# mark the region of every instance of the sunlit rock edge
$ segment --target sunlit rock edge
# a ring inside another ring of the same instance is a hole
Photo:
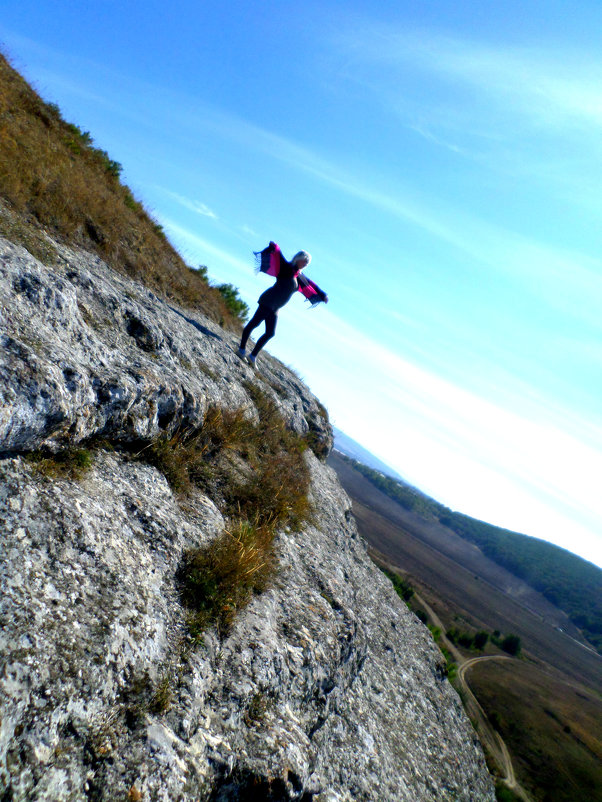
[[[356,529],[349,501],[332,470],[307,450],[314,512],[302,532],[281,531],[277,540],[279,571],[270,588],[240,613],[224,641],[210,628],[199,645],[186,646],[186,618],[175,577],[184,550],[208,543],[224,530],[224,521],[213,499],[200,495],[181,503],[157,469],[105,447],[95,449],[92,467],[77,480],[42,477],[27,455],[41,448],[56,452],[98,436],[114,443],[144,441],[183,427],[200,427],[209,404],[254,410],[245,382],[258,382],[274,399],[290,427],[301,434],[311,427],[327,446],[333,438],[316,399],[296,374],[265,354],[260,378],[235,356],[236,338],[205,318],[169,305],[140,285],[117,275],[95,256],[55,244],[59,261],[49,269],[20,247],[0,239],[0,484],[1,548],[0,793],[9,800],[227,800],[231,799],[334,800],[495,800],[479,742],[445,673],[445,662],[427,630],[403,604],[369,558]],[[161,711],[152,701],[162,691],[169,697]]]

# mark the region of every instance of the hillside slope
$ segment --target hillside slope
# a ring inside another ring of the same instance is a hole
[[[592,647],[587,646],[564,612],[555,607],[541,595],[487,557],[474,545],[432,519],[425,519],[418,513],[405,509],[379,490],[339,454],[333,451],[328,460],[329,464],[336,469],[339,479],[352,500],[359,531],[373,548],[384,554],[395,564],[414,577],[426,583],[455,610],[464,612],[479,628],[519,634],[523,642],[523,649],[592,688],[602,687],[602,658]]]
[[[549,602],[565,612],[574,626],[579,628],[586,639],[602,653],[602,569],[570,552],[545,541],[501,528],[453,511],[407,484],[384,475],[354,460],[353,468],[362,474],[376,487],[408,511],[414,511],[426,521],[431,520],[447,528],[450,532],[479,547],[483,554],[543,595]]]
[[[164,302],[146,288],[112,271],[96,256],[52,242],[53,264],[49,268],[20,247],[0,239],[0,475],[1,564],[0,796],[13,800],[200,800],[252,799],[297,800],[494,800],[493,789],[477,739],[445,674],[444,663],[428,632],[399,600],[388,581],[370,562],[335,474],[308,449],[302,455],[309,472],[312,513],[299,527],[280,527],[275,541],[277,570],[261,594],[256,591],[227,627],[205,622],[202,633],[194,629],[182,593],[182,565],[190,551],[234,535],[223,510],[227,476],[217,471],[193,492],[178,493],[150,457],[153,443],[177,443],[177,433],[204,432],[212,409],[243,410],[235,425],[259,420],[265,411],[258,399],[267,398],[289,427],[321,453],[330,449],[332,435],[321,405],[292,373],[267,355],[259,376],[235,357],[233,337],[208,319]],[[255,468],[225,444],[223,455],[242,504]],[[66,470],[64,458],[72,453],[80,460],[79,470]],[[194,468],[204,482],[207,466],[202,459]]]
[[[478,548],[431,518],[406,509],[381,492],[335,450],[328,459],[353,503],[353,510],[360,534],[365,537],[376,558],[402,574],[406,584],[399,587],[403,595],[409,584],[415,591],[410,606],[427,614],[431,625],[449,636],[445,645],[459,665],[465,660],[469,682],[484,712],[508,747],[516,776],[532,800],[567,802],[602,799],[601,769],[602,765],[602,698],[602,657],[582,642],[565,614],[532,589],[484,556]],[[481,649],[455,635],[451,644],[450,633],[494,632],[518,634],[522,643],[521,659],[510,659],[491,641]],[[499,760],[497,744],[491,751],[491,760]]]
[[[234,329],[239,325],[219,292],[207,284],[202,272],[189,268],[167,239],[160,225],[148,214],[143,205],[120,180],[122,166],[105,151],[95,145],[90,133],[63,119],[59,108],[54,104],[45,102],[11,66],[0,52],[0,234],[27,247],[30,252],[49,263],[54,259],[55,250],[45,231],[60,242],[79,245],[99,256],[118,272],[135,278],[163,297],[201,311],[213,320]]]

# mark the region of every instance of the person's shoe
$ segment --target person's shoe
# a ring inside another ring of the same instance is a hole
[[[236,352],[236,354],[243,360],[247,357],[245,349],[239,347]]]
[[[256,361],[256,357],[251,354],[250,353],[247,357],[247,361],[250,366],[251,366],[253,370],[257,370]]]

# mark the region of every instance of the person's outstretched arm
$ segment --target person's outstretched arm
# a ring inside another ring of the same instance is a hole
[[[300,273],[297,278],[299,284],[298,291],[302,293],[307,300],[309,300],[312,306],[321,302],[328,303],[328,296],[321,288],[306,276]]]

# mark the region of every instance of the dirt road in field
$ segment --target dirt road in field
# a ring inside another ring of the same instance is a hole
[[[527,657],[551,670],[556,678],[556,683],[549,682],[545,690],[552,703],[552,687],[569,685],[575,695],[575,708],[593,723],[591,703],[582,692],[584,688],[596,691],[602,683],[602,657],[581,642],[564,613],[523,582],[491,561],[476,547],[436,521],[407,510],[380,491],[334,451],[328,459],[351,498],[358,527],[377,563],[398,571],[412,583],[415,591],[422,591],[451,627],[455,618],[468,621],[473,629],[514,633],[528,646]],[[508,748],[487,717],[469,686],[469,680],[481,682],[480,673],[469,674],[476,662],[466,658],[446,636],[446,627],[431,607],[421,598],[418,604],[428,613],[430,621],[441,633],[440,646],[449,652],[460,674],[456,684],[497,774],[522,802],[530,798],[517,781]],[[528,694],[533,678],[521,683],[528,665],[516,660],[512,663],[482,666],[488,678],[502,674],[509,686]],[[536,771],[526,760],[524,777],[537,784]],[[540,727],[542,737],[549,738],[552,725],[545,718]],[[508,660],[513,658],[501,654],[485,656],[489,659]],[[580,784],[576,773],[572,782]]]
[[[481,741],[494,758],[503,774],[502,778],[506,785],[526,802],[531,802],[529,798],[517,782],[511,758],[507,747],[500,735],[492,726],[485,712],[470,688],[466,676],[467,670],[478,662],[493,660],[508,660],[513,658],[495,655],[497,656],[485,656],[468,659],[464,659],[462,663],[458,665],[458,680],[464,694],[464,705],[471,719],[475,725]]]
[[[532,802],[531,798],[517,781],[509,751],[502,737],[492,726],[485,712],[468,684],[466,673],[471,667],[480,662],[494,660],[512,660],[512,657],[503,655],[487,655],[471,658],[465,658],[451,641],[447,638],[444,624],[433,609],[420,594],[414,591],[414,598],[427,614],[432,625],[441,631],[440,641],[450,653],[458,667],[457,677],[461,690],[465,709],[474,725],[483,746],[496,763],[502,780],[506,786],[525,802]],[[373,549],[369,549],[380,564],[387,564],[382,555]],[[395,566],[388,564],[389,569],[395,571]]]
[[[415,592],[415,598],[428,615],[433,625],[441,630],[441,639],[458,665],[457,678],[463,693],[464,706],[476,729],[483,746],[495,760],[501,773],[501,777],[506,786],[510,789],[525,802],[532,802],[530,798],[517,780],[508,748],[499,733],[492,726],[486,714],[469,686],[466,676],[466,671],[477,663],[492,660],[513,660],[511,656],[497,655],[481,656],[467,659],[462,655],[451,641],[447,639],[445,627],[435,612],[421,596]]]
[[[516,634],[528,648],[531,656],[548,664],[567,677],[589,688],[599,688],[602,684],[602,658],[578,642],[565,614],[556,608],[535,591],[484,556],[477,547],[445,528],[404,509],[396,502],[383,494],[334,452],[329,459],[353,502],[353,510],[360,533],[386,560],[429,587],[437,590],[437,594],[449,607],[471,619],[478,629]]]

